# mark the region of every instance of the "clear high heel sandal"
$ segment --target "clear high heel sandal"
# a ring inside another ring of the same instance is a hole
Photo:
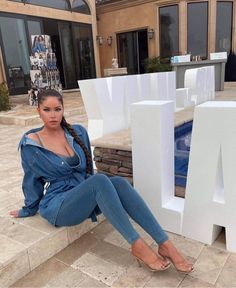
[[[185,265],[186,264],[179,262],[181,263],[174,263],[172,259],[170,257],[166,256],[163,253],[162,255],[159,251],[159,253],[164,259],[168,259],[173,265],[178,272],[185,273],[190,273],[194,271],[194,268],[192,264],[190,262],[189,265],[189,269],[180,269],[183,267],[180,267]]]
[[[142,264],[144,266],[152,272],[164,271],[168,269],[170,267],[170,263],[168,264],[163,268],[162,267],[158,268],[154,268],[149,265],[151,265],[155,263],[155,262],[148,264],[146,263],[141,259],[136,256],[133,255],[133,256],[136,260],[140,268],[141,266],[142,268]]]

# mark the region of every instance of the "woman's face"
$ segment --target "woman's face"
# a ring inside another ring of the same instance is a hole
[[[44,38],[41,36],[39,36],[38,39],[38,41],[44,41]]]
[[[39,103],[38,112],[41,118],[44,123],[44,126],[51,129],[57,129],[60,125],[63,115],[64,111],[64,108],[62,104],[58,99],[59,98],[52,96],[48,96],[40,105]]]

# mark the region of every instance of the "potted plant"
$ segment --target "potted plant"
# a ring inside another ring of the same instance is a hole
[[[0,111],[5,111],[10,110],[9,95],[8,87],[6,83],[7,82],[4,82],[0,84]]]
[[[170,64],[170,59],[168,58],[161,58],[158,56],[159,57],[154,57],[146,59],[145,64],[145,70],[147,73],[158,72],[162,72],[171,71],[172,69],[171,65]]]

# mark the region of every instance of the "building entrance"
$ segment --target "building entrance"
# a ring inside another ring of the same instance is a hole
[[[134,74],[145,73],[145,61],[148,57],[148,45],[147,32],[146,28],[141,30],[123,33],[118,34],[117,36],[118,50],[118,54],[119,62],[121,67],[127,67],[128,73],[129,74]]]
[[[57,62],[57,66],[60,72],[60,79],[64,89],[78,88],[77,81],[79,79],[96,78],[92,34],[92,28],[90,24],[86,24],[42,18],[25,16],[24,15],[0,13],[0,45],[2,49],[3,58],[10,95],[14,95],[26,93],[31,88],[30,71],[30,62],[29,57],[31,54],[32,45],[31,38],[32,35],[41,35],[45,34],[51,36],[52,50],[56,54]]]

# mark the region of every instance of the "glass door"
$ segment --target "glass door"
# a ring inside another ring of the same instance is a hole
[[[76,65],[77,69],[76,67],[77,80],[80,79],[86,79],[95,78],[96,76],[95,67],[94,54],[93,45],[92,32],[91,25],[85,24],[75,24],[74,22],[73,29],[74,49],[75,53]]]
[[[30,68],[29,51],[24,19],[0,16],[0,25],[1,29],[0,34],[1,47],[3,47],[3,54],[5,63],[6,71],[6,75],[10,94],[19,94],[26,93],[28,88],[30,87]]]
[[[72,33],[71,24],[70,22],[66,22],[58,21],[59,34],[60,40],[61,50],[62,56],[63,68],[65,83],[65,87],[68,89],[77,87],[77,79],[75,67],[75,61],[73,45]]]
[[[63,88],[69,89],[78,87],[77,80],[80,79],[96,78],[92,32],[92,25],[79,23],[75,23],[46,18],[40,18],[28,16],[20,16],[16,14],[10,14],[2,13],[0,16],[0,45],[2,49],[3,58],[10,95],[14,95],[26,93],[31,88],[30,71],[30,58],[32,47],[32,38],[36,35],[49,35],[51,38],[52,51],[56,54],[57,66],[60,72],[61,81]]]
[[[127,67],[128,73],[129,74],[133,74],[144,73],[145,71],[145,61],[148,57],[148,48],[147,31],[148,30],[144,29],[143,30],[133,31],[131,32],[121,33],[117,35],[118,51],[118,55],[119,63],[120,67]]]
[[[138,54],[139,59],[138,62],[138,73],[145,73],[145,61],[148,57],[148,43],[147,30],[139,30],[141,31],[137,31],[137,36]]]
[[[29,47],[33,48],[32,47],[32,36],[35,35],[41,35],[45,34],[43,32],[43,27],[42,22],[41,20],[29,19],[27,21],[27,30],[29,37],[28,36],[29,42]]]

